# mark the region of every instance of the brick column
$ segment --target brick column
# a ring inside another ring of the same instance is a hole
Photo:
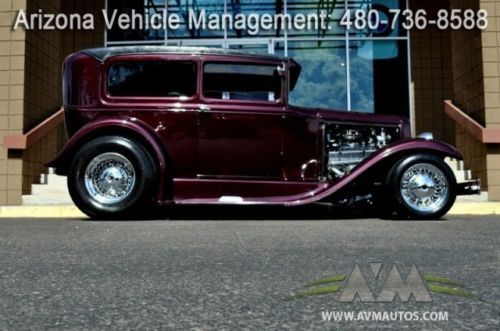
[[[413,97],[413,108],[414,108],[416,133],[427,132],[432,132],[437,139],[445,141],[451,144],[455,144],[454,123],[443,111],[443,100],[452,98],[453,94],[451,50],[451,32],[447,30],[440,30],[435,27],[429,27],[424,30],[415,29],[410,32],[411,44],[411,53]],[[438,9],[449,8],[450,0],[435,1],[431,0],[410,1],[410,8],[415,11],[419,9],[425,9],[430,17],[436,17]]]
[[[23,126],[25,133],[59,109],[62,103],[61,90],[61,54],[60,49],[62,32],[57,30],[49,31],[41,31],[31,30],[26,32],[25,73],[25,81],[24,86],[25,90],[23,116]],[[63,141],[63,125],[47,135],[22,153],[23,162],[22,167],[23,178],[22,187],[22,194],[30,194],[32,184],[38,182],[41,173],[45,171],[44,164],[56,156]],[[33,13],[41,9],[46,13],[60,13],[62,0],[28,0],[27,7],[29,13]]]
[[[77,1],[79,0],[0,0],[0,145],[6,134],[16,134],[25,133],[59,109],[62,103],[61,90],[61,68],[64,57],[81,48],[102,46],[104,32],[100,12],[104,5],[104,0]],[[30,194],[32,184],[38,182],[41,173],[45,172],[44,164],[56,156],[65,139],[64,128],[61,126],[24,151],[8,151],[0,146],[0,205],[16,205],[22,203],[22,194]],[[45,13],[94,13],[96,18],[96,31],[64,31],[12,30],[15,16],[21,8],[30,13],[36,13],[40,8]]]
[[[453,82],[454,86],[453,100],[455,104],[482,125],[488,128],[500,128],[500,19],[500,5],[494,0],[478,0],[474,1],[460,0],[451,0],[452,8],[469,9],[486,9],[489,15],[489,28],[483,31],[478,30],[468,31],[464,30],[454,31],[452,37]],[[488,191],[490,201],[500,201],[500,146],[483,144],[477,140],[460,127],[456,125],[456,140],[457,146],[464,154],[466,166],[472,170],[473,176],[481,178],[484,190]]]
[[[23,129],[23,112],[25,72],[25,40],[26,36],[24,31],[12,31],[11,26],[17,10],[22,9],[26,9],[26,0],[1,0],[0,3],[0,144],[3,144],[3,138],[6,134],[15,133],[22,133]],[[8,153],[2,146],[0,149],[0,205],[11,204],[19,204],[21,201],[22,183],[22,155],[19,153]]]
[[[463,29],[454,31],[451,35],[452,59],[453,83],[453,100],[456,105],[467,113],[478,122],[485,125],[484,112],[484,86],[482,62],[482,54],[481,31],[476,29],[469,31]],[[472,170],[473,177],[480,178],[482,182],[482,190],[488,190],[488,181],[486,167],[486,146],[477,140],[462,128],[457,125],[455,129],[456,139],[456,146],[463,153],[466,167]],[[451,9],[472,9],[476,11],[479,9],[479,1],[457,0],[451,0]]]
[[[487,10],[489,14],[489,26],[487,30],[482,32],[482,53],[484,80],[484,100],[485,114],[484,119],[486,128],[500,128],[500,2],[493,0],[481,0],[480,7]],[[493,201],[500,201],[500,145],[485,145],[486,159],[484,163],[486,168],[487,176],[489,199]]]

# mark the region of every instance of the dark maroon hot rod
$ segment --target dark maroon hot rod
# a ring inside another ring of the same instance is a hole
[[[478,193],[478,181],[457,184],[454,174],[444,161],[446,157],[462,159],[461,154],[453,147],[435,140],[428,133],[412,140],[408,120],[398,117],[302,108],[288,104],[288,93],[295,88],[302,67],[292,59],[205,48],[179,48],[150,46],[89,49],[70,55],[64,63],[64,104],[67,130],[70,138],[58,158],[50,163],[57,173],[67,176],[70,194],[78,207],[91,217],[102,218],[127,217],[147,208],[152,204],[257,204],[294,206],[315,203],[350,205],[352,201],[368,200],[399,217],[432,219],[441,217],[452,207],[457,194]]]

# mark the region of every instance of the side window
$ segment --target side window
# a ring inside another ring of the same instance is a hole
[[[178,61],[130,61],[126,62],[119,62],[111,65],[108,72],[107,91],[110,96],[119,97],[190,97],[196,95],[196,67],[195,63]]]
[[[231,63],[208,63],[204,65],[203,78],[203,93],[205,97],[214,99],[231,100],[242,100],[265,101],[275,102],[281,98],[281,79],[276,66],[270,65],[239,64]]]

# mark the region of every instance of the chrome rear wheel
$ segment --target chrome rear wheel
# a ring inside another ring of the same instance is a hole
[[[75,155],[68,173],[68,189],[73,200],[80,210],[92,218],[107,219],[114,219],[133,218],[151,206],[156,186],[154,182],[157,172],[157,165],[147,150],[140,144],[127,137],[115,136],[102,136],[83,145]]]
[[[124,156],[118,153],[107,152],[99,155],[92,159],[88,165],[85,172],[85,186],[90,196],[97,201],[103,204],[113,204],[121,202],[129,196],[133,190],[136,180],[136,176],[134,168],[131,162]]]

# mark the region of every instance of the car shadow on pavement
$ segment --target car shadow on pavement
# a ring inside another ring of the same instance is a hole
[[[172,206],[159,208],[146,217],[147,220],[229,220],[337,220],[368,218],[375,218],[379,217],[376,212],[369,210],[356,210],[344,208],[338,208],[316,205],[293,207],[271,206],[213,206],[201,205],[195,206],[191,205],[189,206]]]

